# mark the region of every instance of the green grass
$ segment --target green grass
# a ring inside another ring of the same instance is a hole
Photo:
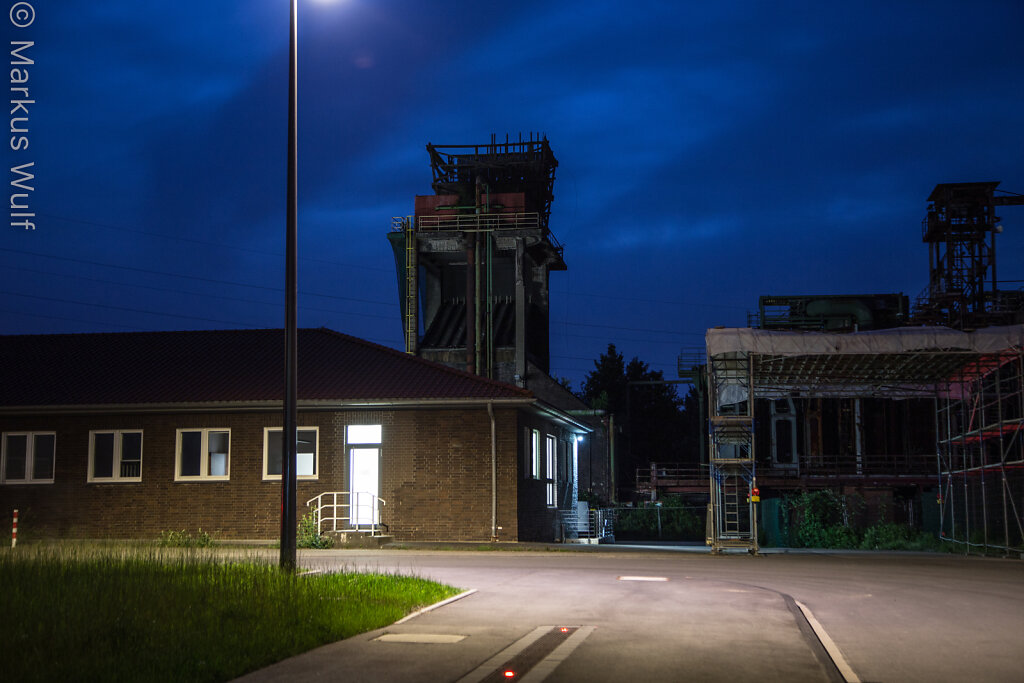
[[[390,624],[413,610],[456,594],[458,590],[419,578],[374,574],[325,574],[294,577],[265,562],[228,562],[207,551],[143,551],[131,549],[97,551],[21,548],[0,552],[0,662],[4,681],[223,681],[324,644]]]
[[[213,536],[209,533],[205,532],[200,529],[198,533],[194,535],[185,531],[167,530],[161,532],[158,541],[159,547],[179,547],[190,548],[195,547],[200,548],[211,547],[214,542]]]

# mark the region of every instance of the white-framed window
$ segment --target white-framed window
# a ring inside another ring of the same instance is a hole
[[[541,479],[541,461],[540,434],[539,430],[533,429],[530,433],[530,446],[531,462],[530,477],[534,479]]]
[[[89,453],[87,482],[141,482],[142,451],[143,430],[94,430],[89,432]]]
[[[177,429],[176,441],[175,481],[229,480],[230,448],[230,430],[221,428],[204,428],[202,429]]]
[[[297,427],[296,469],[296,479],[318,479],[318,427]],[[283,449],[283,428],[264,428],[263,469],[263,480],[280,480],[282,475]]]
[[[0,484],[21,484],[54,483],[55,432],[9,432],[3,434],[0,470]]]
[[[556,502],[556,456],[557,442],[555,437],[551,435],[546,435],[545,464],[546,492],[546,502],[548,506],[555,506]]]

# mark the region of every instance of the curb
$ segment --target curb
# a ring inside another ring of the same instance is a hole
[[[452,597],[428,606],[414,612],[395,622],[391,625],[400,625],[418,616],[454,602],[471,595],[477,592],[477,589],[470,589]]]

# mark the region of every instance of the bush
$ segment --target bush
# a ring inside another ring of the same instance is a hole
[[[834,549],[897,550],[935,551],[943,549],[938,538],[907,525],[888,522],[879,522],[860,531],[849,521],[856,518],[863,501],[859,497],[842,495],[830,490],[822,490],[811,492],[804,492],[788,501],[796,521],[792,535],[795,547],[810,547]]]
[[[300,548],[323,549],[328,549],[334,546],[334,538],[319,534],[318,525],[314,513],[310,512],[303,516],[299,522],[297,528],[296,547]]]
[[[831,490],[825,489],[803,493],[787,501],[796,521],[793,536],[794,547],[839,548],[857,548],[860,543],[859,535],[850,523],[850,519],[855,517],[860,505],[860,499],[841,495]]]

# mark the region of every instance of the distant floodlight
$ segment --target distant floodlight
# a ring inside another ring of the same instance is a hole
[[[994,232],[997,233],[1002,233],[1004,228],[1003,224],[998,224],[994,226]]]

